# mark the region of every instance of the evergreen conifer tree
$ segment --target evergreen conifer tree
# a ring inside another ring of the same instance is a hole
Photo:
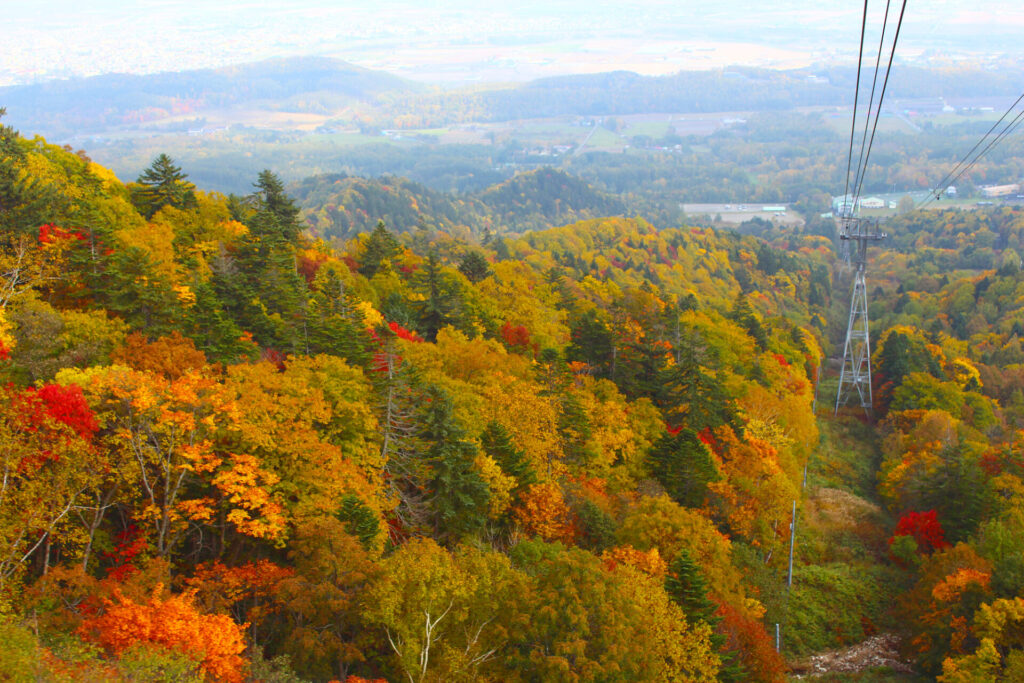
[[[390,261],[401,253],[401,247],[396,239],[387,229],[383,220],[379,220],[375,228],[367,238],[365,250],[358,269],[361,274],[369,278],[373,276],[385,261]]]
[[[249,226],[252,232],[270,245],[281,243],[294,243],[304,230],[300,217],[300,210],[286,193],[282,182],[278,176],[269,170],[262,170],[254,184],[255,191],[250,197],[256,213],[249,219]]]
[[[363,546],[368,549],[372,547],[381,530],[379,521],[375,513],[354,494],[348,494],[342,499],[340,508],[337,514],[338,519],[345,523],[346,530],[349,534],[358,538]]]
[[[435,251],[431,250],[419,281],[419,288],[423,290],[424,298],[417,306],[417,311],[419,318],[419,328],[422,332],[425,339],[432,342],[436,339],[438,331],[444,327],[455,322],[455,311],[457,307],[457,302],[445,280],[441,264]]]
[[[717,631],[721,618],[716,615],[716,605],[709,599],[707,584],[699,568],[688,550],[684,548],[670,565],[665,580],[665,589],[670,598],[682,608],[688,619],[693,622],[702,621],[708,624],[712,629],[711,644],[721,657],[722,663],[719,673],[719,680],[730,683],[748,679],[742,666],[737,662],[734,653],[722,649],[726,643],[726,637]]]
[[[173,161],[168,155],[162,153],[153,160],[150,166],[142,172],[137,181],[138,185],[133,192],[132,199],[140,213],[149,218],[165,206],[184,209],[195,205],[195,186],[187,180],[187,176]]]
[[[538,481],[536,473],[528,461],[524,452],[516,447],[508,430],[498,422],[492,420],[485,429],[480,438],[483,451],[495,460],[504,473],[514,477],[518,483],[512,493],[518,493]]]
[[[474,283],[481,281],[491,274],[491,270],[489,264],[483,254],[477,251],[473,250],[467,252],[462,258],[458,267],[459,271],[468,279]]]
[[[188,335],[212,362],[233,363],[245,358],[252,352],[252,346],[241,341],[242,331],[225,312],[210,282],[197,281],[191,286],[196,301],[186,311],[183,322]]]
[[[678,556],[670,565],[665,582],[665,589],[671,599],[678,604],[692,621],[703,621],[713,626],[719,622],[715,615],[716,609],[714,604],[708,597],[708,588],[704,578],[688,550],[684,548],[680,550]]]
[[[719,476],[708,448],[700,440],[692,429],[682,429],[678,434],[666,433],[653,445],[648,455],[648,465],[652,475],[663,485],[671,498],[682,505],[689,507],[700,507],[704,503],[708,484],[718,480]]]
[[[698,334],[689,334],[677,347],[677,362],[663,369],[660,376],[656,401],[669,423],[675,426],[683,426],[698,432],[706,428],[713,428],[733,422],[734,413],[729,396],[715,375],[714,368],[717,364],[712,356],[703,350]]]
[[[0,248],[20,233],[38,228],[67,207],[67,197],[42,183],[33,176],[20,172],[26,157],[25,151],[20,142],[20,135],[12,128],[0,123]],[[0,106],[0,120],[6,114],[6,110]]]
[[[340,356],[353,365],[366,366],[370,361],[369,339],[363,314],[354,305],[346,291],[344,282],[335,268],[327,267],[321,269],[314,284],[315,292],[309,302],[306,320],[306,338],[307,354],[328,353]]]
[[[606,378],[611,377],[615,354],[615,342],[613,334],[606,321],[597,309],[589,309],[581,312],[572,311],[569,321],[571,342],[566,351],[567,360],[584,362],[591,366],[593,372],[596,376]]]
[[[755,341],[760,349],[763,351],[767,350],[768,342],[768,335],[762,323],[750,305],[745,295],[741,295],[736,301],[729,317],[742,327]]]
[[[448,542],[455,542],[482,529],[486,523],[489,488],[473,464],[477,450],[455,418],[450,398],[443,391],[431,387],[426,393],[426,406],[423,418],[423,430],[421,437],[427,446],[426,457],[431,464],[430,497],[435,537]]]

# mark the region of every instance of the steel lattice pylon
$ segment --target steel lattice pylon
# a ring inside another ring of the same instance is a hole
[[[887,235],[877,230],[877,222],[873,224],[864,219],[843,217],[839,238],[856,247],[853,254],[855,274],[839,384],[837,391],[835,414],[856,393],[862,406],[870,418],[873,404],[871,369],[871,356],[866,278],[866,250],[870,242],[885,239]]]

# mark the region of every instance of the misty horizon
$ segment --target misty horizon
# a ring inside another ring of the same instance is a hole
[[[262,0],[223,3],[213,8],[190,0],[156,0],[140,4],[117,0],[100,0],[87,6],[62,0],[52,0],[8,9],[8,20],[0,31],[0,86],[113,73],[143,74],[229,66],[279,57],[328,56],[424,83],[457,86],[478,82],[520,82],[542,77],[627,70],[648,76],[734,65],[785,68],[853,62],[858,48],[860,8],[833,0],[810,8],[793,0],[759,7],[733,1],[672,3],[656,0],[597,7],[575,1],[519,3],[515,6],[490,11],[460,0],[435,3],[429,7],[402,0],[371,4],[298,0],[285,7]],[[966,62],[983,65],[1023,55],[1017,36],[1024,25],[1024,9],[1003,0],[995,0],[966,8],[948,1],[907,7],[896,61],[931,65]],[[876,43],[884,5],[875,2],[869,13],[867,44]]]

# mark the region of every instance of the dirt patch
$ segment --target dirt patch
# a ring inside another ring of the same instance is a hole
[[[847,648],[820,653],[791,664],[791,671],[794,678],[813,677],[830,673],[855,673],[869,669],[886,667],[900,673],[913,673],[913,668],[900,656],[898,648],[899,638],[893,634],[880,634]]]

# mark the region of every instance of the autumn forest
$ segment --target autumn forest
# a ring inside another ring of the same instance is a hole
[[[513,232],[437,213],[425,189],[410,186],[388,200],[414,219],[394,226],[362,211],[374,229],[323,229],[324,216],[348,216],[339,193],[330,209],[304,208],[273,170],[258,173],[247,196],[203,191],[165,154],[129,184],[83,154],[0,128],[0,620],[0,681],[781,681],[808,668],[809,657],[885,635],[894,660],[845,680],[1015,681],[1024,676],[1024,211],[1014,207],[909,212],[888,222],[893,239],[871,256],[874,404],[871,416],[851,407],[832,415],[852,274],[820,227],[772,229],[762,235],[601,215],[622,211],[613,198],[554,171],[524,174],[489,198],[508,218],[530,211],[532,229]],[[532,185],[559,183],[577,202],[561,227],[546,227],[526,197]]]

